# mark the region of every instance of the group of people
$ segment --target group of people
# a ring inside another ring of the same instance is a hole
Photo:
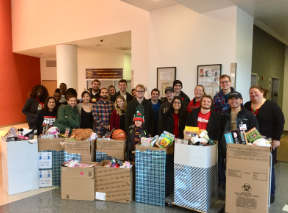
[[[273,165],[276,164],[276,153],[284,127],[284,116],[279,106],[274,102],[267,100],[268,90],[258,85],[252,85],[249,91],[251,99],[243,105],[243,99],[241,94],[231,87],[231,78],[227,75],[221,75],[220,80],[221,91],[213,97],[205,94],[205,88],[201,85],[197,85],[194,90],[194,97],[191,101],[182,90],[183,86],[181,80],[175,80],[172,87],[166,87],[164,100],[159,99],[160,92],[156,88],[151,91],[151,99],[144,99],[145,85],[139,84],[132,90],[132,95],[126,91],[128,86],[126,79],[121,79],[118,85],[119,91],[113,86],[106,88],[101,88],[101,82],[97,79],[92,82],[91,89],[81,94],[82,102],[77,99],[77,91],[72,88],[67,89],[67,85],[62,82],[52,97],[48,97],[47,89],[43,85],[38,85],[33,88],[22,111],[27,117],[29,128],[37,128],[38,135],[42,133],[43,126],[57,126],[63,133],[68,127],[71,133],[73,128],[92,128],[100,137],[113,129],[121,129],[127,133],[127,149],[131,154],[135,153],[135,146],[140,142],[140,138],[159,135],[165,130],[174,134],[176,138],[183,138],[183,131],[186,126],[192,126],[207,130],[209,138],[218,141],[218,161],[219,195],[225,197],[226,143],[224,134],[229,131],[240,129],[247,131],[255,126],[262,135],[272,139]],[[275,200],[275,174],[273,166],[272,173],[271,202]]]

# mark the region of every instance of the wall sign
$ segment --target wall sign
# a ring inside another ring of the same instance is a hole
[[[86,69],[86,79],[118,79],[122,79],[123,77],[123,68],[106,68],[104,69]]]

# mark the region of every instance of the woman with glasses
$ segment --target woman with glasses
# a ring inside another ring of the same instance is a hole
[[[161,123],[160,122],[163,124],[158,126],[160,127],[157,133],[161,134],[164,130],[169,132],[175,135],[175,138],[179,138],[183,139],[184,138],[183,131],[185,127],[186,117],[187,112],[183,105],[183,103],[181,97],[177,96],[175,96],[171,104],[171,106],[168,110],[163,116],[161,122],[160,120],[157,122]]]

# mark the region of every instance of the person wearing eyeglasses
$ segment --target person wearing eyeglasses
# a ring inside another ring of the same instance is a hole
[[[160,135],[164,130],[169,132],[175,135],[175,138],[178,138],[183,139],[184,137],[183,131],[185,127],[186,119],[187,112],[181,97],[179,96],[175,96],[171,104],[171,105],[167,111],[163,116],[162,121],[159,120],[162,124],[158,130],[158,134]]]
[[[224,74],[220,76],[220,81],[221,91],[214,96],[213,101],[213,110],[221,114],[225,113],[228,109],[230,106],[228,102],[228,100],[230,93],[235,92],[239,93],[232,87],[231,86],[231,80],[230,76]]]
[[[133,118],[136,113],[139,112],[144,116],[145,122],[142,127],[149,135],[150,136],[152,136],[154,128],[154,112],[153,107],[151,101],[147,100],[144,96],[145,92],[145,88],[143,84],[138,84],[135,88],[136,94],[136,98],[129,102],[127,106],[125,120],[125,127],[126,133],[128,136],[129,130],[129,126],[133,124]]]

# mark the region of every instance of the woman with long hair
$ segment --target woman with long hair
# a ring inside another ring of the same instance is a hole
[[[108,88],[108,99],[110,100],[112,96],[116,94],[116,88],[112,85],[111,84]]]
[[[36,115],[34,127],[34,129],[37,129],[37,135],[40,135],[43,131],[43,127],[46,127],[47,125],[47,129],[53,126],[56,120],[57,114],[57,109],[58,109],[55,98],[53,97],[48,97],[45,102],[44,104],[44,108],[38,111]]]
[[[285,121],[283,113],[280,107],[274,102],[267,100],[268,94],[269,91],[265,88],[257,84],[250,87],[250,101],[246,102],[244,106],[255,115],[258,121],[260,134],[267,137],[272,139],[272,150],[273,160],[272,173],[271,186],[270,195],[271,193],[270,200],[272,204],[275,199],[275,191],[276,187],[275,178],[274,164],[277,163],[276,159],[277,151],[277,147],[280,146],[280,139],[283,132],[284,126]]]
[[[197,85],[194,90],[194,96],[195,96],[190,102],[187,107],[188,114],[189,113],[191,113],[193,109],[196,109],[200,107],[200,102],[203,96],[206,95],[205,92],[204,87],[201,85]]]
[[[118,129],[123,129],[121,130],[125,131],[125,115],[127,106],[127,102],[126,102],[124,97],[121,95],[120,95],[116,97],[115,104],[115,109],[112,111],[110,119],[110,129],[112,130],[113,128]]]
[[[157,121],[162,123],[162,124],[158,130],[158,134],[160,135],[164,130],[169,132],[175,135],[175,138],[181,138],[181,140],[184,136],[183,131],[185,127],[186,119],[187,112],[183,105],[183,102],[180,96],[175,96],[172,102],[170,107],[167,111],[163,116],[161,121]]]
[[[45,86],[39,85],[35,85],[30,92],[29,97],[26,101],[26,102],[22,110],[22,112],[25,116],[26,114],[26,119],[28,123],[30,129],[32,129],[34,126],[36,116],[37,112],[43,108],[44,108],[44,103],[48,96],[49,96],[48,91]]]
[[[90,103],[91,98],[91,94],[87,91],[85,91],[81,94],[82,100],[82,102],[76,105],[79,113],[81,116],[80,128],[89,128],[93,130],[94,132],[95,128],[95,125],[96,123],[93,117],[92,111],[93,103]]]

